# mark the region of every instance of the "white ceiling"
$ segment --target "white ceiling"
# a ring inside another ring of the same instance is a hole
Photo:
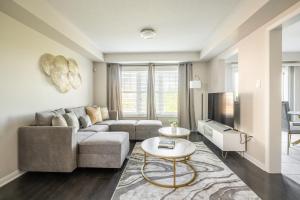
[[[297,22],[290,25],[284,27],[283,30],[283,44],[282,42],[284,52],[300,52],[300,21],[297,21]]]
[[[47,0],[51,5],[90,38],[100,50],[106,53],[111,52],[167,52],[190,51],[200,51],[204,46],[207,40],[222,22],[236,7],[241,0],[87,0]],[[153,27],[157,32],[157,38],[150,40],[145,40],[140,37],[139,32],[143,27]]]

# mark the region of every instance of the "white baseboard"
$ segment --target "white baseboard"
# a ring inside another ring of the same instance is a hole
[[[266,171],[264,163],[263,163],[252,156],[245,152],[244,153],[244,158],[245,158],[255,165],[260,168],[264,171]],[[242,155],[241,152],[240,155]]]
[[[17,178],[24,174],[26,172],[19,171],[21,170],[17,170],[1,178],[0,179],[0,187],[1,187],[12,181]]]

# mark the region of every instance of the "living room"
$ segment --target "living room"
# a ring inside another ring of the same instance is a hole
[[[231,0],[145,1],[97,0],[92,1],[66,0],[2,0],[0,4],[0,66],[1,97],[0,138],[0,199],[227,199],[298,199],[300,188],[296,178],[282,173],[281,145],[282,141],[281,124],[281,81],[282,69],[287,53],[283,53],[286,39],[284,30],[289,26],[297,23],[300,13],[300,2],[296,0]],[[298,149],[296,142],[289,154],[282,158],[290,159]],[[299,62],[296,50],[289,50]]]

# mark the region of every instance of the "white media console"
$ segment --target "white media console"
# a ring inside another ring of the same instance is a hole
[[[228,151],[233,151],[242,152],[246,151],[246,147],[247,135],[244,133],[234,130],[231,129],[227,126],[218,122],[214,121],[209,121],[199,120],[198,123],[198,131],[209,140],[219,148],[221,149],[223,157],[227,158],[226,157]],[[223,154],[223,152],[226,152],[225,157]]]

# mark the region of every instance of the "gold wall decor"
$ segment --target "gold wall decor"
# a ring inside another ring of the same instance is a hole
[[[81,76],[79,72],[79,68],[76,61],[73,58],[67,59],[63,56],[62,55],[54,56],[50,54],[45,54],[41,56],[40,61],[40,66],[46,76],[50,78],[52,82],[55,86],[60,92],[65,93],[69,91],[73,88],[74,89],[78,89],[81,85],[82,81]]]

